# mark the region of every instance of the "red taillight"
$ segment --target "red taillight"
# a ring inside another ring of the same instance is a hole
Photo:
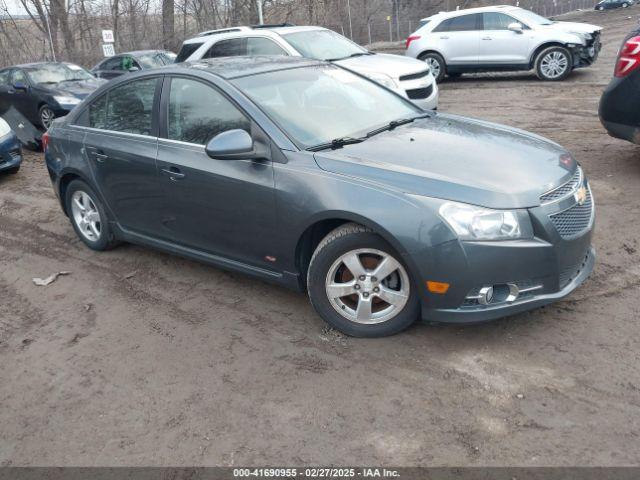
[[[420,39],[422,37],[419,35],[410,35],[406,40],[405,47],[408,49],[412,41]]]
[[[44,151],[45,153],[47,149],[49,144],[50,138],[49,134],[50,133],[46,132],[42,135],[41,140],[43,153]]]
[[[624,77],[628,75],[633,71],[640,67],[640,36],[635,36],[626,41],[626,42],[621,49],[618,55],[618,59],[616,64],[615,75],[617,77]]]

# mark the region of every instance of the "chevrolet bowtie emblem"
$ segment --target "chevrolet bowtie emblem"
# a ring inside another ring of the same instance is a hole
[[[574,197],[576,201],[579,205],[583,205],[586,202],[587,198],[587,191],[586,187],[583,186],[578,189],[574,195]]]

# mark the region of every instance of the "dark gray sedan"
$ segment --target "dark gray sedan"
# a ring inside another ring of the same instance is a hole
[[[580,285],[591,272],[595,258],[591,242],[595,207],[585,174],[568,152],[555,143],[519,130],[457,116],[422,111],[407,100],[369,80],[334,65],[298,58],[276,57],[237,57],[173,66],[123,77],[96,91],[66,118],[56,121],[46,139],[46,163],[64,211],[81,240],[93,250],[106,250],[121,240],[150,246],[307,292],[316,311],[333,327],[354,336],[382,336],[399,332],[418,318],[440,322],[480,322],[531,309],[564,297]]]

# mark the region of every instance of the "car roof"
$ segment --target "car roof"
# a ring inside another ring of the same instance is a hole
[[[167,50],[157,49],[149,49],[145,50],[141,50],[133,51],[118,53],[116,56],[128,55],[136,57],[136,56],[140,56],[149,54],[160,53],[168,52]]]
[[[520,7],[509,5],[498,5],[496,6],[478,7],[466,9],[462,9],[453,11],[443,11],[429,17],[426,17],[420,20],[423,21],[438,19],[450,18],[462,15],[478,13],[491,12],[506,12],[519,10],[523,9]]]
[[[216,40],[221,39],[234,38],[255,35],[271,36],[282,35],[289,33],[294,33],[303,31],[326,30],[326,28],[318,26],[295,26],[291,25],[287,26],[279,25],[270,26],[257,26],[253,27],[245,26],[240,26],[214,30],[205,31],[200,33],[196,36],[184,41],[184,44],[197,43],[203,43],[215,38]]]
[[[247,56],[219,57],[171,65],[153,70],[157,72],[162,69],[175,70],[195,69],[211,73],[228,80],[235,78],[288,69],[324,65],[329,65],[328,63],[296,56]]]
[[[76,65],[70,62],[58,62],[48,61],[46,62],[35,62],[15,65],[9,66],[2,69],[2,70],[12,68],[30,68],[48,65]]]

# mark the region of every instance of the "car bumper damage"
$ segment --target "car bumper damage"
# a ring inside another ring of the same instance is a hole
[[[600,32],[593,32],[591,35],[591,39],[587,41],[585,45],[579,45],[572,48],[574,66],[572,67],[577,68],[587,67],[593,64],[597,59],[601,50],[602,46],[600,38]]]

